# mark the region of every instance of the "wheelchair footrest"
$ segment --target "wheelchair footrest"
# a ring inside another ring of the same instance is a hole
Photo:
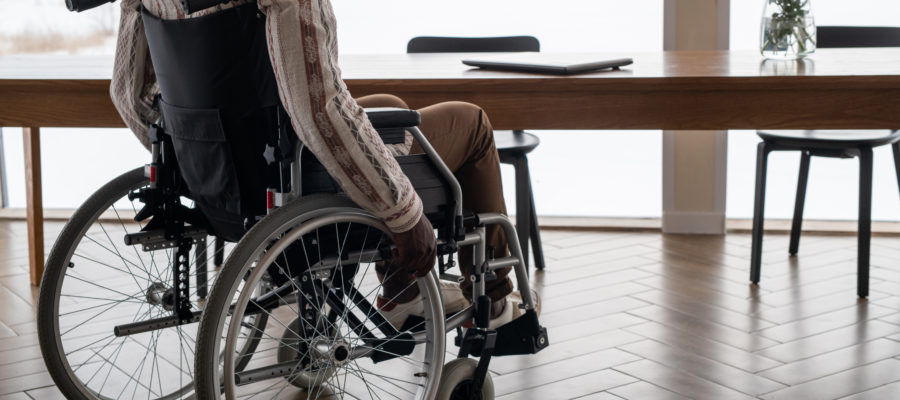
[[[241,386],[269,379],[283,377],[288,377],[296,374],[298,369],[303,367],[302,363],[297,360],[291,360],[269,366],[235,373],[235,385]]]
[[[496,356],[521,355],[534,354],[549,346],[549,341],[546,328],[539,325],[537,314],[532,310],[528,310],[524,315],[500,327],[496,330],[497,334],[496,344],[492,354]],[[483,344],[481,340],[477,340],[476,342],[471,344],[469,355],[476,357],[480,357],[483,349]]]
[[[199,322],[202,312],[200,311],[194,311],[188,319],[182,319],[175,315],[115,326],[113,332],[116,337],[122,337],[164,329],[177,326]]]

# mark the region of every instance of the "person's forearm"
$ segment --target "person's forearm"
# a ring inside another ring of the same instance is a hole
[[[146,127],[157,119],[158,114],[152,107],[153,96],[157,93],[152,67],[149,58],[149,53],[138,8],[140,0],[123,0],[121,5],[122,9],[119,34],[117,44],[113,74],[110,89],[111,99],[126,125],[138,138],[143,145],[149,149],[150,145]]]
[[[337,62],[337,42],[333,13],[329,0],[260,0],[259,4],[266,14],[269,49],[282,100],[296,131],[303,141],[324,165],[348,195],[358,204],[383,220],[393,232],[404,232],[416,225],[422,215],[422,205],[411,184],[368,120],[364,111],[351,96],[342,80]]]

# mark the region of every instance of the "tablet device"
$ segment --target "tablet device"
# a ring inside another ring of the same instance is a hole
[[[608,69],[614,69],[633,64],[633,60],[629,58],[613,59],[598,59],[587,56],[580,56],[576,57],[543,53],[517,53],[502,56],[462,60],[463,64],[488,70],[564,75],[580,74]]]

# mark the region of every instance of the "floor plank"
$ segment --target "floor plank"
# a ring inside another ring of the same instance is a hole
[[[692,353],[701,356],[753,373],[783,365],[781,362],[747,351],[682,331],[662,325],[656,322],[649,322],[627,328],[628,331],[642,336]]]
[[[609,390],[609,392],[621,398],[629,400],[687,400],[687,398],[657,386],[651,384],[645,381],[641,381],[626,385],[615,388]]]
[[[761,372],[761,375],[777,381],[791,385],[795,385],[856,367],[894,357],[900,356],[900,343],[887,339],[877,339],[872,341],[823,354]]]
[[[827,376],[768,394],[761,398],[767,400],[825,399],[834,399],[862,392],[900,380],[900,360],[890,359],[871,364],[862,366],[836,374]]]
[[[523,391],[513,393],[503,396],[496,397],[499,400],[524,400],[543,399],[547,400],[562,399],[571,399],[594,393],[630,383],[635,382],[635,378],[616,371],[608,369],[588,374],[577,376],[566,380]]]
[[[656,385],[689,398],[704,399],[739,400],[752,399],[752,397],[729,388],[703,379],[676,369],[670,368],[655,362],[646,359],[616,367],[616,370]]]
[[[785,385],[763,377],[696,355],[692,353],[651,340],[646,340],[619,347],[623,350],[641,357],[680,371],[726,386],[741,392],[755,396],[784,388]]]

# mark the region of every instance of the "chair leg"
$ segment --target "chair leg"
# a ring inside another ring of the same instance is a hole
[[[873,162],[871,148],[862,148],[860,152],[859,220],[858,225],[858,296],[864,298],[868,296],[869,282],[869,270],[871,234],[871,216]]]
[[[798,180],[794,214],[793,219],[790,239],[789,254],[793,256],[798,253],[800,235],[801,233],[802,223],[809,171],[811,155],[808,151],[801,152],[801,162]]]
[[[758,145],[755,188],[754,215],[752,231],[751,270],[750,281],[755,284],[760,282],[761,258],[765,199],[767,168],[767,158],[770,150],[769,146],[765,141]]]
[[[539,227],[533,192],[532,190],[530,194],[531,218],[531,230],[530,235],[532,251],[534,256],[534,262],[537,270],[543,271],[545,268],[545,259],[542,248],[542,243],[540,233],[540,225]]]
[[[514,164],[516,179],[516,225],[517,233],[525,264],[526,271],[529,271],[529,235],[531,231],[531,206],[530,202],[531,196],[530,179],[527,159],[524,155],[516,157]]]

